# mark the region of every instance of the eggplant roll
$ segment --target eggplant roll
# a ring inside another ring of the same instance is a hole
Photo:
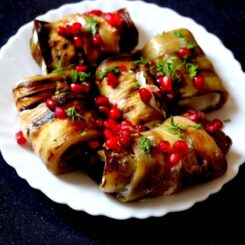
[[[127,151],[117,152],[105,148],[105,167],[102,182],[100,186],[101,190],[108,193],[113,193],[119,199],[124,202],[142,199],[148,197],[152,197],[171,194],[180,190],[184,187],[201,182],[204,182],[220,176],[224,174],[227,168],[227,162],[224,154],[209,134],[197,124],[187,118],[179,116],[175,116],[167,120],[159,126],[135,136],[131,146]],[[163,147],[164,142],[167,145]]]
[[[73,70],[58,74],[54,73],[44,76],[36,76],[27,78],[20,81],[17,86],[13,89],[13,93],[20,116],[21,129],[26,139],[30,142],[35,153],[40,156],[43,161],[52,172],[56,174],[67,172],[78,167],[87,167],[82,165],[89,163],[91,154],[95,155],[88,146],[89,142],[96,139],[100,140],[102,133],[96,126],[97,117],[94,111],[89,106],[88,94],[90,88],[89,73],[79,73]],[[84,89],[79,92],[72,91],[72,86]],[[51,104],[47,103],[51,100]],[[54,109],[51,105],[55,105]]]
[[[98,65],[98,62],[109,56],[131,51],[138,44],[138,32],[126,9],[121,9],[112,13],[104,13],[99,10],[92,11],[81,14],[77,14],[66,17],[55,22],[46,22],[38,20],[34,21],[33,35],[31,39],[31,45],[32,55],[39,65],[41,65],[44,73],[48,73],[54,70],[57,63],[62,60],[64,67],[70,67],[73,65],[86,63],[92,65]]]
[[[224,87],[221,80],[216,73],[210,61],[198,44],[191,32],[186,29],[176,29],[176,30],[165,32],[154,37],[147,43],[141,51],[141,55],[155,61],[156,66],[151,68],[151,72],[155,77],[169,75],[173,81],[172,91],[162,88],[164,97],[170,93],[175,94],[175,107],[178,107],[180,110],[193,108],[198,110],[207,111],[215,110],[221,108],[227,100],[228,96],[228,93]]]
[[[97,80],[97,84],[100,94],[107,97],[110,103],[117,106],[122,112],[124,119],[130,121],[134,126],[142,124],[151,127],[163,121],[165,118],[164,104],[162,106],[158,100],[157,95],[153,95],[152,90],[157,92],[158,88],[155,86],[144,65],[138,65],[133,61],[131,56],[126,55],[122,55],[107,59],[99,66],[96,72]],[[151,99],[148,103],[143,102],[140,96],[139,91],[140,88],[146,88],[152,94]]]

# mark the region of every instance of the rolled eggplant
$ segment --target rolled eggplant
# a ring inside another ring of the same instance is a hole
[[[42,66],[43,74],[48,73],[54,70],[59,62],[62,62],[63,66],[66,67],[72,68],[72,66],[85,63],[93,66],[98,65],[99,62],[106,57],[126,52],[130,52],[138,43],[138,32],[126,9],[121,9],[112,13],[104,13],[99,10],[94,10],[81,14],[77,14],[69,16],[55,22],[46,22],[38,20],[34,21],[33,35],[31,39],[31,44],[32,54],[37,63]]]
[[[127,55],[120,55],[103,61],[96,71],[98,89],[100,94],[108,98],[110,103],[117,106],[122,112],[124,119],[131,122],[133,126],[140,125],[144,125],[151,127],[163,121],[165,117],[164,105],[160,104],[158,100],[158,93],[159,89],[154,85],[152,79],[146,71],[145,65],[139,65],[133,61],[132,57]],[[147,90],[147,94],[149,94],[149,98],[147,101],[143,99],[140,93],[142,89]]]
[[[105,147],[105,167],[102,182],[100,186],[101,190],[105,192],[114,194],[119,199],[124,202],[137,200],[149,197],[153,197],[161,195],[168,195],[176,192],[187,186],[217,178],[225,173],[227,168],[227,162],[224,154],[215,142],[214,138],[209,135],[206,131],[197,124],[187,118],[179,116],[175,116],[167,120],[162,124],[150,130],[134,136],[131,147],[121,152],[116,152]]]
[[[199,45],[190,31],[186,29],[178,29],[163,33],[152,38],[144,47],[141,51],[142,56],[151,59],[155,62],[155,66],[150,68],[154,78],[159,81],[159,77],[169,76],[171,79],[171,88],[163,83],[159,83],[163,96],[171,104],[175,104],[171,107],[177,108],[181,111],[188,109],[195,109],[205,111],[211,111],[221,108],[226,102],[228,97],[228,93],[223,85],[221,80],[215,71],[213,66]]]

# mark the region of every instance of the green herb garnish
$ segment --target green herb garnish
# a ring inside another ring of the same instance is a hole
[[[228,123],[231,122],[231,119],[228,118],[223,120],[224,123]]]
[[[84,120],[84,117],[75,110],[77,109],[73,106],[74,107],[70,107],[66,109],[66,113],[67,117],[69,117],[73,120],[71,121],[75,121],[77,119],[81,120],[80,119]]]
[[[176,124],[174,121],[174,119],[172,115],[170,117],[170,126],[168,127],[168,131],[178,136],[179,138],[184,139],[185,139],[185,134],[184,136],[183,132],[185,129],[185,127],[181,125]]]
[[[57,73],[62,76],[63,76],[64,70],[64,66],[63,68],[64,61],[62,57],[55,65],[55,70],[54,68],[53,73]]]
[[[91,77],[91,74],[90,73],[80,72],[76,71],[78,70],[73,70],[71,71],[71,75],[70,79],[72,83],[77,82],[86,83],[86,80]]]
[[[194,124],[192,125],[188,125],[188,126],[193,128],[196,129],[201,129],[202,127],[202,125],[200,124]]]
[[[177,37],[180,38],[184,38],[185,37],[183,33],[180,31],[175,30],[174,32],[173,30],[173,34]]]
[[[195,43],[188,43],[187,46],[188,49],[194,49],[196,47]]]
[[[97,20],[91,16],[88,16],[86,19],[85,29],[93,35],[95,35],[97,31],[97,27],[99,22],[97,21],[99,20]]]
[[[140,149],[148,154],[150,154],[154,143],[154,141],[150,139],[145,136],[143,136],[140,138],[140,142],[139,147]]]
[[[198,66],[192,63],[188,62],[187,61],[186,66],[187,68],[190,76],[192,80],[193,80],[196,75],[197,75],[198,71]]]
[[[107,74],[107,73],[112,71],[113,72],[117,75],[121,74],[120,73],[120,70],[117,68],[113,66],[106,68],[99,72],[98,76],[100,80],[103,80]]]
[[[79,134],[81,135],[79,136],[84,137],[88,135],[88,132],[86,131],[84,131]]]
[[[171,77],[172,78],[174,78],[176,70],[176,64],[175,66],[174,62],[164,61],[158,61],[155,68],[159,73],[160,71],[163,75],[167,75]]]
[[[139,60],[135,60],[133,63],[135,64],[133,65],[141,65],[139,64],[147,65],[147,63],[151,60],[148,58],[141,57]]]
[[[140,84],[138,83],[137,83],[132,87],[135,89],[139,89],[140,88]]]

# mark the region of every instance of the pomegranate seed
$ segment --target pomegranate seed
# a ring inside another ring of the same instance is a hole
[[[66,36],[66,28],[62,26],[58,26],[57,29],[57,33],[61,36]]]
[[[55,117],[59,119],[65,119],[66,117],[66,113],[64,109],[60,107],[56,107],[55,110]]]
[[[68,89],[68,83],[66,82],[60,82],[59,85],[59,90],[64,90]]]
[[[178,56],[181,58],[188,57],[192,54],[191,53],[190,49],[186,48],[181,48],[178,52]]]
[[[120,27],[122,25],[123,21],[121,17],[117,14],[113,13],[107,13],[104,15],[104,19],[113,27]]]
[[[173,149],[174,153],[185,154],[187,154],[189,151],[189,147],[186,141],[183,140],[179,140],[175,142],[173,146]]]
[[[172,89],[172,78],[170,76],[166,75],[164,76],[160,76],[157,78],[157,82],[159,83],[161,88],[161,92],[165,92],[173,90]]]
[[[179,161],[181,156],[179,153],[172,153],[169,158],[169,162],[172,166],[176,165]]]
[[[139,91],[140,97],[143,102],[147,104],[148,103],[149,103],[152,97],[152,94],[148,89],[144,88],[140,88]]]
[[[25,137],[24,136],[23,132],[22,131],[18,131],[15,135],[16,136],[16,140],[19,145],[22,145],[26,143],[27,141]]]
[[[77,48],[81,48],[83,44],[82,39],[79,37],[78,36],[74,36],[73,41],[74,39],[74,43],[76,47]]]
[[[166,96],[168,101],[173,101],[174,97],[175,97],[175,93],[174,90],[172,90],[168,92],[167,91]]]
[[[203,89],[204,82],[204,78],[201,76],[196,76],[193,81],[193,84],[196,89],[201,90]]]
[[[74,23],[73,23],[71,27],[71,31],[72,35],[76,36],[76,35],[80,34],[82,26],[81,23],[77,22],[76,22]]]
[[[168,141],[164,140],[165,141],[161,141],[159,145],[159,151],[162,153],[169,153],[170,151],[170,143]]]
[[[154,61],[150,60],[150,62],[149,60],[146,66],[148,67],[146,68],[148,68],[152,67],[156,65]]]
[[[90,88],[89,87],[88,85],[80,84],[76,83],[72,83],[70,86],[70,90],[73,92],[77,93],[82,92],[88,92]]]
[[[103,41],[101,35],[99,33],[95,34],[92,38],[93,44],[96,46],[100,46],[101,45]]]
[[[103,106],[101,105],[105,106],[109,106],[110,104],[108,98],[104,96],[99,96],[95,98],[95,104],[98,106]]]
[[[133,126],[131,122],[129,121],[123,120],[125,121],[122,121],[120,125],[122,130],[131,130],[129,131],[133,130]]]
[[[124,72],[128,71],[128,67],[125,65],[121,65],[117,68],[121,71],[119,72]]]
[[[101,10],[96,9],[94,10],[89,11],[85,13],[83,14],[87,16],[92,15],[101,16],[103,13]]]
[[[111,137],[106,140],[105,145],[107,148],[114,150],[119,150],[119,146],[117,137],[113,136],[115,137]]]
[[[115,88],[119,85],[119,80],[115,73],[111,71],[107,73],[106,77],[107,83],[110,87]]]
[[[94,141],[92,141],[88,142],[89,149],[90,148],[95,150],[98,149],[100,146],[100,142],[96,140]]]
[[[109,119],[105,121],[104,124],[105,127],[110,129],[114,131],[120,130],[120,125],[115,122],[114,120],[110,119]]]
[[[115,133],[111,130],[109,129],[105,129],[104,132],[105,139],[108,139],[112,137],[115,137]]]
[[[136,125],[136,127],[135,127],[138,132],[143,132],[147,130],[147,128],[143,125]]]
[[[117,105],[113,105],[110,110],[109,117],[112,119],[116,120],[120,118],[121,116],[121,112],[118,108]]]
[[[99,106],[98,108],[100,112],[108,116],[109,116],[109,108],[105,106]]]
[[[183,115],[185,117],[192,121],[197,123],[198,121],[203,120],[205,116],[202,112],[194,110],[189,110],[188,112]]]
[[[129,145],[130,144],[132,139],[131,136],[130,132],[127,130],[122,130],[120,131],[119,132],[119,142],[121,145],[125,147]]]
[[[57,106],[58,102],[55,100],[51,98],[49,98],[48,100],[47,98],[46,105],[51,111],[54,111],[56,106]]]
[[[65,34],[66,36],[70,36],[72,33],[72,26],[68,24],[66,24],[65,27]]]
[[[88,67],[84,65],[78,65],[74,68],[79,72],[84,72],[88,70]]]
[[[96,123],[98,127],[103,127],[104,125],[104,120],[102,119],[98,119],[97,118]]]
[[[209,122],[205,128],[206,130],[207,131],[211,133],[213,133],[219,130],[223,127],[223,123],[222,121],[218,119],[216,119],[212,120],[210,123]]]

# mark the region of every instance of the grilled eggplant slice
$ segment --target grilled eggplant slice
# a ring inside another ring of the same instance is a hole
[[[159,126],[135,136],[131,148],[124,152],[116,152],[105,148],[105,166],[103,178],[100,187],[102,191],[115,194],[117,198],[124,202],[162,195],[167,195],[179,191],[185,186],[202,182],[216,178],[224,174],[227,168],[227,162],[224,154],[209,134],[195,123],[184,117],[176,116],[167,120]],[[176,142],[180,141],[188,143],[188,151],[182,152],[180,159],[174,162],[170,160],[172,154],[175,153]],[[162,141],[170,143],[170,151],[164,153],[159,150],[158,146]]]
[[[212,111],[221,108],[226,102],[228,97],[228,93],[224,87],[221,80],[216,73],[211,63],[199,45],[190,31],[186,29],[177,29],[153,37],[145,46],[141,51],[142,57],[147,57],[154,60],[156,63],[155,69],[151,68],[152,73],[155,76],[163,76],[167,75],[171,77],[173,81],[173,90],[170,92],[175,94],[174,104],[173,108],[178,107],[179,110],[184,110],[192,108],[204,111]],[[164,97],[166,98],[169,91],[164,91]],[[169,101],[169,103],[173,103],[173,101]]]
[[[44,73],[48,73],[54,70],[57,63],[62,59],[63,66],[71,68],[72,65],[87,63],[91,65],[98,65],[98,62],[109,56],[131,51],[138,44],[138,32],[126,9],[121,9],[112,13],[104,13],[100,11],[92,11],[82,14],[77,14],[66,17],[58,21],[50,23],[38,20],[34,21],[33,35],[31,39],[31,43],[32,55],[39,65],[41,65]],[[117,19],[117,22],[111,23],[108,19],[108,14]],[[59,32],[57,28],[61,28]],[[76,26],[74,28],[74,22]]]
[[[162,121],[165,117],[164,105],[161,105],[157,98],[157,94],[152,94],[152,98],[149,103],[145,103],[141,100],[139,92],[139,88],[147,87],[149,91],[154,90],[158,91],[158,88],[154,85],[152,80],[146,71],[144,65],[138,65],[133,62],[132,57],[127,55],[121,55],[105,60],[98,68],[96,72],[97,74],[97,84],[100,94],[107,97],[112,105],[116,104],[123,113],[123,117],[134,125],[138,125],[142,124],[151,127]],[[114,75],[115,84],[111,83],[110,79],[107,75],[112,72]]]

